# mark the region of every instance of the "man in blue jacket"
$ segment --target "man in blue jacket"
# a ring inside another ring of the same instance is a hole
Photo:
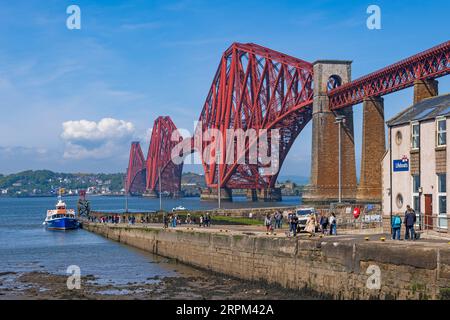
[[[405,213],[404,223],[406,228],[405,239],[406,240],[415,240],[415,236],[414,225],[416,221],[416,215],[413,209],[408,205],[407,204],[407,209]]]
[[[392,218],[392,223],[391,221],[392,227],[392,239],[395,240],[400,240],[400,236],[402,220],[399,214],[395,214]]]

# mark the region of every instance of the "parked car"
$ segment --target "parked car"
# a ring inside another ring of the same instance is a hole
[[[316,232],[318,228],[317,224],[318,220],[318,217],[317,212],[314,208],[310,207],[307,207],[303,208],[297,208],[296,213],[296,214],[298,218],[298,226],[297,228],[299,233],[305,229],[308,218],[311,214],[314,214],[316,218]]]

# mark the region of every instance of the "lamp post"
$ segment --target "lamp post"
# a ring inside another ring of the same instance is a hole
[[[339,199],[339,203],[343,202],[342,201],[342,160],[341,139],[341,127],[344,122],[345,124],[345,117],[343,116],[337,116],[335,120],[336,120],[335,123],[338,124],[338,179]]]
[[[217,155],[218,175],[218,208],[221,209],[221,183],[220,166],[220,159],[221,151],[217,151]]]
[[[128,193],[127,178],[125,178],[125,213],[128,213]]]
[[[158,177],[159,183],[159,199],[160,209],[160,213],[162,210],[162,195],[161,178],[161,168],[159,168],[159,179]]]

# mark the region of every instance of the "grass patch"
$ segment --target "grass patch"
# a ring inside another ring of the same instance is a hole
[[[262,226],[263,225],[262,221],[256,219],[252,219],[244,217],[239,217],[219,216],[213,216],[212,219],[212,223],[222,225],[220,224],[237,225],[258,225]]]

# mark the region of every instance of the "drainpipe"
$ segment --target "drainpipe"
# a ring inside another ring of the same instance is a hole
[[[392,164],[392,129],[393,128],[389,127],[389,153],[390,161],[389,159],[390,178],[390,223],[391,235],[392,233],[392,217],[393,211],[392,213],[393,203],[393,198],[392,200],[393,194],[392,175],[392,169],[393,171]]]
[[[419,173],[418,171],[419,177],[419,191],[424,190],[422,189],[421,176],[421,124],[419,121],[419,148],[418,163]],[[419,229],[421,232],[422,228],[422,219],[423,217],[421,211],[421,201],[422,193],[424,192],[419,192],[419,199],[418,203],[419,209]]]

